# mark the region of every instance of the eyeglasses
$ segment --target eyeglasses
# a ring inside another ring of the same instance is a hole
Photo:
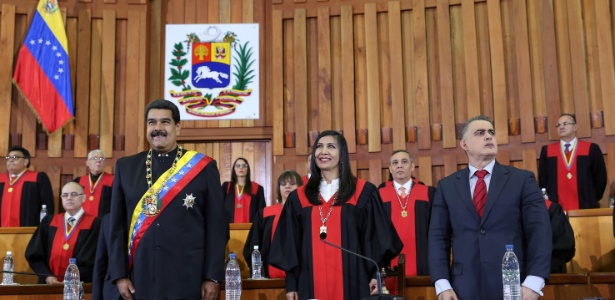
[[[574,125],[577,123],[569,122],[564,122],[562,123],[558,123],[554,126],[557,128],[559,128],[561,126]]]
[[[66,193],[61,194],[61,198],[66,199],[70,198],[74,198],[81,195],[84,195],[84,193],[71,192],[70,194]]]
[[[92,158],[88,158],[88,160],[100,161],[104,161],[107,159],[104,157],[90,157]]]
[[[237,164],[236,163],[235,168],[246,168],[249,166],[246,164]]]
[[[23,156],[14,155],[12,156],[6,156],[5,158],[7,161],[12,160],[17,160],[22,158],[26,158]]]

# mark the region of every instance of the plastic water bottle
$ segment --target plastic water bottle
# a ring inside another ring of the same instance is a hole
[[[261,254],[259,250],[259,246],[255,245],[251,256],[252,272],[252,279],[262,279],[262,272],[261,274],[262,266],[262,261]]]
[[[506,252],[504,255],[502,262],[503,297],[504,300],[521,300],[521,289],[520,278],[519,263],[517,258],[513,250],[513,245],[506,245]]]
[[[80,300],[79,290],[80,282],[80,275],[79,270],[76,264],[76,258],[69,258],[69,264],[66,270],[64,278],[64,287],[63,300]]]
[[[14,268],[14,261],[12,255],[12,251],[7,251],[3,263],[3,269],[4,271],[13,272]],[[3,273],[2,285],[10,285],[14,284],[13,277],[13,273]]]
[[[236,253],[230,253],[228,262],[226,267],[225,282],[225,300],[240,300],[242,290],[240,269],[238,264],[236,260]]]
[[[43,219],[46,215],[47,217],[47,208],[45,204],[43,204],[40,212],[40,217],[39,221],[42,222]]]
[[[546,191],[546,188],[542,188],[541,191],[542,189],[542,194],[544,199],[547,200],[549,200],[549,198]]]

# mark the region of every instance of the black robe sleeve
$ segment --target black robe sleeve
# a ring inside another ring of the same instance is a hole
[[[301,213],[302,208],[296,191],[293,191],[289,196],[282,210],[274,236],[270,254],[270,264],[286,272],[286,278],[285,283],[287,292],[298,291],[298,282],[297,282],[302,252],[302,237],[303,227]]]
[[[259,250],[261,253],[262,259],[264,262],[264,257],[262,254],[263,249],[262,245],[263,241],[264,229],[263,210],[260,210],[255,216],[253,221],[244,246],[243,253],[244,258],[247,264],[250,269],[250,274],[252,274],[252,265],[251,256],[255,246],[259,246]],[[264,275],[266,268],[264,264],[262,265],[263,275]]]
[[[50,222],[52,221],[54,215],[50,214],[43,218],[43,219],[33,234],[26,248],[25,257],[33,271],[38,274],[44,274],[43,276],[39,276],[39,283],[44,283],[47,276],[54,276],[51,271],[48,262],[48,244],[53,241],[48,242],[48,237],[56,235],[54,229],[50,236]]]
[[[105,278],[107,273],[108,263],[107,239],[108,233],[107,233],[109,225],[109,215],[107,215],[102,218],[101,225],[94,264],[93,276],[92,285],[92,299],[97,300],[103,300]],[[106,225],[107,229],[104,229]]]
[[[79,269],[81,281],[88,283],[92,282],[92,278],[97,247],[100,228],[101,220],[98,218],[94,218],[91,229],[87,230],[80,230],[77,239],[73,255],[77,260],[77,265]]]
[[[575,254],[575,245],[574,232],[569,222],[568,218],[563,211],[562,207],[558,203],[552,202],[549,210],[549,214],[551,223],[553,244],[551,262],[551,273],[565,273],[566,271],[565,264],[573,258]]]
[[[252,193],[251,197],[250,212],[250,222],[253,222],[255,217],[261,209],[262,210],[266,205],[266,203],[264,195],[264,190],[262,186],[258,184],[258,188],[256,193]]]
[[[542,188],[547,188],[548,180],[548,175],[549,171],[548,168],[547,149],[548,145],[544,145],[541,149],[539,160],[538,171],[538,183],[541,189]]]
[[[591,165],[592,181],[593,187],[596,194],[595,195],[596,203],[602,199],[607,183],[607,171],[605,163],[603,154],[600,148],[597,144],[592,143],[590,146],[590,151],[589,155],[592,161]]]
[[[224,182],[221,188],[223,192],[224,197],[223,198],[225,210],[228,222],[230,223],[234,223],[234,212],[235,198],[235,194],[234,189],[229,189],[230,182]]]

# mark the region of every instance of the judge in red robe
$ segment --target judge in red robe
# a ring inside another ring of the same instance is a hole
[[[233,168],[230,182],[224,182],[221,187],[225,192],[225,206],[229,223],[252,223],[258,212],[266,206],[263,187],[256,183],[251,181],[250,176],[250,166],[245,158],[237,158],[233,164]]]
[[[90,214],[101,218],[110,212],[111,194],[114,176],[103,171],[106,165],[106,158],[102,150],[98,149],[90,152],[87,159],[86,164],[89,170],[89,174],[75,178],[75,182],[79,183],[84,189],[86,200],[83,205],[83,209]]]
[[[100,220],[96,217],[89,214],[82,209],[82,205],[85,200],[83,188],[75,182],[69,182],[63,187],[61,197],[65,213],[46,216],[34,233],[26,249],[25,256],[30,266],[39,275],[39,283],[57,284],[62,282],[70,258],[76,258],[81,280],[85,282],[91,282],[100,226]]]
[[[277,199],[279,199],[278,203],[267,207],[259,211],[255,218],[247,237],[243,252],[244,257],[252,273],[252,261],[251,256],[255,246],[258,246],[261,253],[262,261],[262,276],[269,278],[285,278],[285,272],[270,265],[269,264],[269,255],[271,247],[271,241],[277,226],[282,209],[290,193],[303,184],[301,177],[297,172],[290,170],[286,170],[278,177]]]
[[[369,296],[371,292],[375,293],[377,267],[368,261],[324,243],[323,241],[338,245],[372,259],[382,266],[388,265],[391,259],[399,254],[403,246],[380,199],[377,188],[372,184],[356,177],[351,173],[349,156],[346,141],[342,135],[336,131],[329,130],[321,133],[316,140],[312,152],[312,175],[306,185],[291,193],[283,209],[272,243],[270,258],[270,263],[286,272],[286,283],[287,299],[359,299]]]
[[[54,211],[54,204],[53,193],[50,181],[47,175],[43,172],[36,172],[28,170],[30,163],[31,156],[28,150],[22,147],[15,146],[10,148],[6,157],[7,163],[7,172],[0,174],[0,227],[7,227],[32,226],[38,226],[40,221],[40,213],[42,205],[46,205],[47,211],[53,213]]]
[[[434,187],[429,187],[412,178],[412,174],[415,167],[411,155],[405,150],[397,150],[391,155],[389,168],[392,180],[382,184],[379,188],[380,195],[395,227],[404,245],[402,252],[406,257],[405,272],[406,276],[429,275],[427,259],[427,239],[430,215],[430,205],[435,191]],[[391,263],[391,267],[397,266],[397,257]]]
[[[607,172],[603,154],[597,144],[578,140],[576,136],[577,127],[574,115],[562,113],[556,125],[561,141],[542,147],[539,163],[539,184],[542,188],[546,188],[550,200],[559,203],[565,211],[599,207],[599,202],[603,196],[607,182]]]

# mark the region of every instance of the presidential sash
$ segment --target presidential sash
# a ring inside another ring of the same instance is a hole
[[[143,235],[150,226],[168,205],[205,167],[212,159],[212,158],[196,151],[187,151],[176,164],[175,171],[168,176],[168,180],[165,180],[170,169],[163,173],[153,185],[151,190],[158,191],[158,198],[162,203],[161,208],[158,213],[152,216],[146,216],[143,205],[141,205],[146,198],[150,197],[150,188],[146,191],[135,208],[132,215],[128,240],[128,253],[129,269],[132,269],[132,255],[136,250]]]

